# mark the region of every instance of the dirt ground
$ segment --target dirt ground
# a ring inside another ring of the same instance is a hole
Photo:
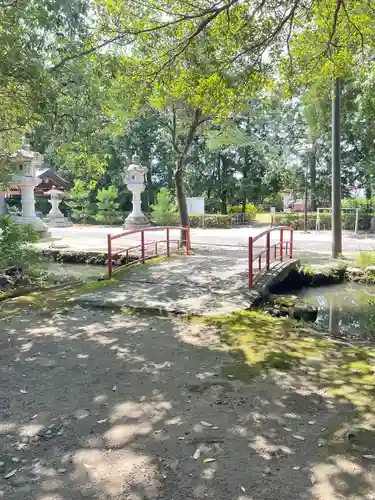
[[[238,381],[222,368],[233,365],[233,358],[222,345],[216,331],[211,327],[169,318],[122,314],[118,312],[74,306],[52,313],[35,309],[15,312],[0,323],[0,498],[8,500],[203,500],[304,500],[375,499],[375,455],[371,413],[365,416],[349,403],[332,398],[297,372],[275,372],[260,375],[247,383]],[[361,431],[353,430],[353,423],[361,421]]]

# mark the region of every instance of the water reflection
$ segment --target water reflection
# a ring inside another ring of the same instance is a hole
[[[345,284],[315,288],[308,288],[301,292],[302,297],[318,307],[318,315],[316,324],[334,334],[343,334],[347,339],[375,338],[375,286],[356,284]]]

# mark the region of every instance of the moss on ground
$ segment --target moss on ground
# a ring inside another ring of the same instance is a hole
[[[365,408],[373,407],[375,396],[375,344],[364,347],[335,341],[309,328],[303,327],[292,320],[273,318],[256,311],[248,311],[229,316],[213,317],[207,320],[211,324],[215,325],[219,328],[222,339],[229,347],[234,355],[235,361],[224,367],[223,375],[246,381],[250,380],[262,373],[277,371],[295,371],[298,376],[302,375],[332,396]]]
[[[0,315],[0,319],[6,318],[26,308],[36,308],[46,310],[50,310],[61,307],[68,306],[75,302],[80,295],[98,290],[117,283],[120,281],[122,276],[134,269],[135,264],[128,267],[116,270],[112,279],[104,279],[81,283],[76,282],[61,289],[53,289],[37,291],[16,297],[5,298],[1,303]],[[159,263],[169,258],[168,257],[161,256],[148,261],[141,266],[151,266]],[[121,307],[120,310],[129,314],[132,312],[130,309]]]

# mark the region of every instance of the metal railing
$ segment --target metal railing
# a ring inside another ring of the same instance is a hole
[[[124,256],[125,263],[117,267],[117,270],[128,265],[138,262],[145,263],[146,260],[160,256],[165,255],[169,257],[171,253],[173,243],[175,243],[178,251],[180,250],[180,239],[172,240],[169,232],[177,230],[186,232],[186,243],[185,247],[186,255],[190,255],[190,227],[172,227],[166,226],[164,227],[152,227],[126,231],[120,234],[113,235],[107,234],[108,256],[108,275],[110,279],[114,273],[113,264],[114,266],[113,258],[116,256]],[[113,240],[140,233],[140,243],[130,247],[113,249],[112,244]],[[146,241],[145,236],[145,232],[165,231],[165,239]],[[159,252],[163,244],[165,248],[165,252]],[[148,252],[149,247],[154,251]]]
[[[275,227],[267,230],[254,237],[249,237],[248,244],[248,286],[250,290],[253,286],[254,282],[254,262],[258,260],[258,273],[264,268],[267,272],[270,268],[271,262],[277,261],[282,262],[285,257],[292,259],[293,255],[293,226],[282,226],[280,227]],[[278,230],[280,234],[278,242],[271,245],[271,232],[274,232]],[[257,253],[253,252],[259,249],[259,248],[255,248],[254,244],[263,237],[265,238],[265,242],[263,246],[260,246],[260,250]],[[284,231],[290,231],[289,240],[284,239]]]

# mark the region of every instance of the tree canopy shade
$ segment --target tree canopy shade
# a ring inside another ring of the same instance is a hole
[[[21,135],[32,130],[34,145],[56,163],[86,181],[95,180],[103,187],[111,173],[117,178],[123,150],[140,153],[151,171],[147,180],[149,204],[153,201],[151,170],[157,170],[157,184],[162,179],[171,188],[171,164],[175,170],[174,178],[182,224],[187,224],[184,178],[187,172],[190,192],[204,178],[206,191],[210,193],[209,179],[216,179],[223,207],[238,187],[232,179],[235,169],[243,174],[240,198],[245,207],[247,198],[264,196],[259,184],[281,188],[289,174],[285,167],[288,155],[297,153],[298,145],[309,138],[314,142],[314,157],[323,156],[327,133],[326,82],[334,76],[346,75],[348,83],[356,75],[356,83],[364,90],[374,74],[370,60],[374,49],[375,15],[374,0],[195,0],[0,0],[0,155],[4,159],[20,140]],[[371,121],[373,117],[371,91],[360,97],[346,87],[348,110],[356,120],[345,123],[345,133],[353,148],[346,147],[347,156],[358,163],[371,182],[370,166],[372,151]],[[366,142],[361,140],[359,132],[365,119],[366,123]],[[260,106],[271,97],[284,104]],[[310,91],[301,101],[301,96],[308,84]],[[347,178],[355,178],[348,167]],[[317,176],[323,167],[317,162]],[[286,147],[294,141],[296,149]],[[210,165],[204,173],[201,165]],[[168,166],[163,172],[161,162]]]
[[[319,75],[327,71],[347,71],[363,57],[365,61],[374,46],[373,34],[375,26],[375,9],[373,0],[364,1],[358,0],[200,0],[192,2],[180,0],[94,0],[91,5],[92,10],[90,43],[83,47],[77,47],[56,60],[53,68],[58,69],[70,60],[84,56],[105,48],[128,46],[131,51],[141,38],[143,43],[154,49],[147,57],[154,63],[144,75],[151,77],[171,66],[197,39],[205,53],[206,58],[210,58],[223,71],[236,71],[239,66],[245,73],[250,68],[259,70],[264,62],[264,57],[290,55],[294,65],[307,67]]]
[[[0,5],[0,180],[5,177],[9,170],[6,163],[9,152],[14,151],[21,143],[23,135],[32,131],[35,126],[43,120],[43,114],[48,108],[60,86],[50,72],[53,61],[70,51],[76,45],[82,46],[85,42],[86,29],[84,25],[84,20],[87,13],[88,3],[84,0],[73,1],[69,0],[54,1],[36,0],[1,0]]]

